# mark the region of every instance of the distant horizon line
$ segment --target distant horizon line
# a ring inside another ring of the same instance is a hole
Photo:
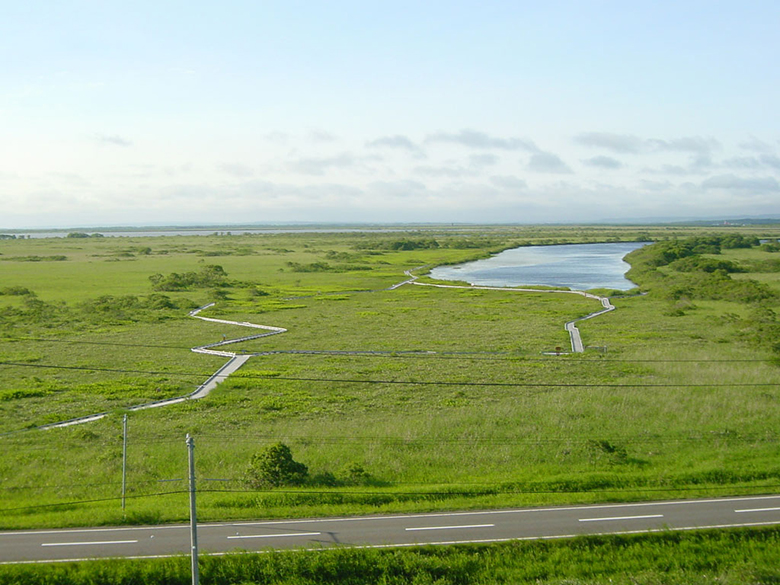
[[[228,231],[233,229],[254,230],[281,228],[323,228],[346,227],[350,228],[371,227],[447,227],[490,226],[623,226],[681,225],[707,223],[740,224],[748,223],[756,225],[780,223],[780,216],[775,217],[755,217],[731,218],[727,217],[707,218],[622,219],[579,222],[445,222],[374,222],[370,221],[352,222],[290,221],[242,223],[143,224],[131,225],[127,224],[1,228],[0,232],[12,234],[23,232],[46,232],[113,231],[117,232],[128,231],[170,230],[177,231],[205,230]]]

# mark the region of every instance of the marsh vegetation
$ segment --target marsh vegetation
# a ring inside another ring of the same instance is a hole
[[[4,528],[170,521],[186,518],[184,477],[186,432],[196,437],[202,494],[199,504],[203,520],[443,509],[752,493],[776,490],[780,479],[776,422],[780,409],[777,335],[780,282],[775,253],[754,239],[778,238],[776,231],[757,227],[735,230],[648,228],[491,228],[475,231],[452,228],[402,234],[295,234],[152,238],[82,238],[0,241],[2,263],[0,401],[2,504],[0,523]],[[631,255],[632,278],[646,294],[614,297],[617,311],[579,326],[589,351],[582,355],[547,356],[542,353],[569,344],[562,323],[597,309],[595,301],[577,296],[405,286],[383,290],[406,279],[403,271],[470,260],[517,245],[611,241],[660,241]],[[130,414],[128,510],[120,510],[121,414],[132,404],[191,392],[223,363],[220,357],[191,354],[189,347],[243,335],[243,330],[187,318],[189,309],[217,300],[208,316],[285,327],[288,333],[235,346],[243,352],[261,353],[205,400]],[[308,479],[294,486],[251,485],[246,470],[256,452],[282,441],[308,470]],[[39,425],[103,410],[114,415],[89,425],[45,431],[24,431]],[[53,263],[10,260],[32,256],[67,258]],[[360,470],[371,481],[347,482],[348,470]],[[328,270],[300,270],[311,265],[328,265]]]

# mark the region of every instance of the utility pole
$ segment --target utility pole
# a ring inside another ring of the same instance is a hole
[[[199,585],[198,554],[197,531],[196,504],[196,489],[194,459],[194,442],[188,433],[186,436],[186,442],[188,449],[189,471],[190,505],[191,550],[192,585]]]
[[[127,415],[125,414],[123,418],[123,440],[122,463],[122,494],[121,494],[122,509],[124,512],[126,504],[125,500],[126,494],[126,482],[127,460]]]

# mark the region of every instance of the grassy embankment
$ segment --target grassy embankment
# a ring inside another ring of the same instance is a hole
[[[353,234],[0,242],[3,324],[2,361],[24,364],[0,368],[0,429],[8,431],[103,410],[116,411],[112,417],[88,426],[5,436],[0,462],[3,496],[0,523],[4,528],[182,520],[187,514],[183,483],[164,481],[185,477],[184,434],[196,437],[199,477],[226,481],[201,483],[200,513],[202,520],[357,513],[656,498],[776,491],[780,476],[777,460],[778,370],[771,341],[777,296],[732,288],[731,281],[748,279],[753,272],[715,274],[720,282],[666,265],[650,266],[637,251],[634,277],[650,294],[614,300],[620,310],[581,325],[585,344],[607,348],[580,356],[543,357],[540,352],[569,344],[562,323],[596,309],[598,304],[578,296],[402,287],[395,291],[353,293],[347,291],[380,289],[404,279],[402,271],[419,266],[458,262],[518,243],[606,240],[617,236],[597,229],[493,229],[480,239],[448,231],[420,234]],[[129,498],[126,514],[118,508],[122,406],[190,391],[222,363],[220,359],[190,354],[188,347],[246,333],[186,318],[187,310],[211,300],[220,301],[209,315],[288,328],[289,333],[245,344],[246,351],[296,350],[387,351],[391,354],[363,356],[278,354],[255,358],[205,401],[130,414]],[[243,480],[250,455],[278,439],[287,442],[313,475],[310,484],[296,489],[252,490]],[[766,263],[777,255],[755,249],[724,249],[720,255],[759,273],[768,291],[779,289]],[[228,274],[224,279],[171,279],[171,273],[203,275],[205,267],[217,264]],[[620,232],[625,239],[664,238],[673,233],[666,229]],[[435,239],[438,247],[391,249],[403,239],[421,246]],[[160,274],[170,290],[153,290],[149,276]],[[344,471],[356,463],[369,474],[356,479]],[[65,256],[66,260],[25,261],[19,259]],[[749,235],[775,236],[779,234],[755,229]]]

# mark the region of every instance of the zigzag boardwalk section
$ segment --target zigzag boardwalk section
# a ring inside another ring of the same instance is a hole
[[[241,354],[215,349],[224,346],[279,334],[287,332],[284,328],[255,324],[247,322],[240,322],[203,317],[198,314],[208,308],[212,307],[215,303],[211,303],[190,312],[188,316],[206,321],[218,323],[264,330],[266,332],[191,348],[192,352],[227,357],[228,361],[193,392],[186,395],[168,399],[150,402],[128,407],[127,411],[137,411],[168,406],[181,403],[186,401],[204,398],[221,383],[240,368],[251,358],[254,354]],[[97,421],[109,415],[108,411],[35,427],[39,430],[55,429]]]
[[[127,411],[137,411],[168,406],[191,400],[204,398],[220,384],[240,368],[253,356],[280,353],[330,353],[328,352],[311,352],[291,350],[283,352],[267,352],[255,354],[240,354],[222,349],[226,346],[280,334],[287,332],[285,328],[206,317],[199,314],[209,308],[213,307],[216,303],[209,303],[190,312],[188,316],[208,322],[263,330],[264,332],[191,348],[191,352],[227,357],[228,361],[193,392],[186,395],[168,399],[150,402],[128,407]],[[607,298],[598,296],[582,291],[501,287],[449,285],[418,282],[418,277],[413,274],[413,270],[406,270],[405,275],[410,278],[382,290],[393,291],[405,285],[428,286],[437,288],[508,291],[530,293],[575,294],[599,301],[604,308],[580,318],[567,322],[565,328],[570,337],[572,352],[577,353],[585,352],[579,331],[576,326],[577,322],[596,317],[616,309]],[[34,428],[40,430],[59,428],[93,422],[108,416],[109,412],[103,412],[40,426]],[[361,354],[366,352],[332,352],[339,353]]]

